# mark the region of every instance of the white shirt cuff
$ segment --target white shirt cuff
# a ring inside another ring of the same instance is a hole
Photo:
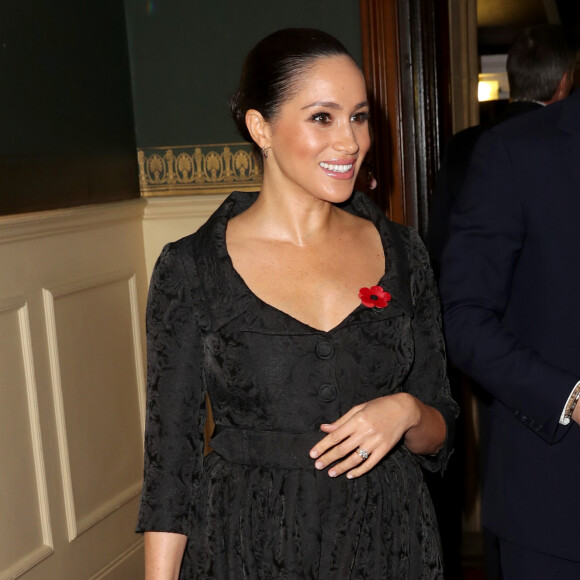
[[[563,425],[568,425],[571,420],[571,411],[569,411],[570,407],[571,407],[573,411],[574,407],[572,405],[580,396],[580,380],[573,388],[567,400],[563,410],[560,418],[559,423]]]

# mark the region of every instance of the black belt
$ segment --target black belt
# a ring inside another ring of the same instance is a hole
[[[253,466],[274,467],[294,469],[305,468],[314,468],[314,460],[309,455],[310,449],[326,435],[321,432],[293,433],[270,431],[262,431],[216,426],[210,445],[215,452],[229,462]]]

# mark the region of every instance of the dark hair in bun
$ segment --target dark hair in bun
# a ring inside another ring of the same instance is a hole
[[[245,140],[253,143],[245,122],[245,114],[250,108],[259,111],[268,122],[274,119],[281,104],[290,99],[300,86],[299,77],[315,60],[323,57],[343,55],[350,56],[343,44],[331,35],[317,29],[288,28],[273,33],[262,40],[250,51],[245,60],[238,89],[230,98],[230,110],[240,133]]]

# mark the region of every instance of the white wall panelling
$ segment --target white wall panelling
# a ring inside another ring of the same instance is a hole
[[[143,543],[140,539],[132,545],[106,566],[94,575],[89,578],[89,580],[142,580],[143,576],[141,572],[141,568],[144,555],[143,547]]]
[[[0,470],[2,481],[2,492],[0,496],[0,532],[2,536],[0,543],[0,580],[16,579],[53,553],[53,545],[39,415],[27,303],[23,297],[0,299],[0,404],[0,439],[3,451],[0,457]],[[6,493],[8,487],[13,493]]]
[[[141,580],[143,576],[143,541],[134,533],[141,482],[145,398],[144,319],[148,279],[163,244],[198,230],[224,198],[223,194],[172,198],[155,198],[11,216],[0,216],[0,580]]]
[[[143,405],[142,357],[135,354],[141,350],[135,278],[134,272],[118,272],[43,291],[54,399],[56,412],[61,472],[63,478],[69,542],[139,494],[141,484],[141,440]],[[99,481],[99,486],[86,486],[86,480]]]
[[[144,200],[0,217],[0,580],[81,580],[90,578],[139,580],[143,577],[142,538],[134,533],[141,479],[145,384],[143,323],[147,285],[143,231]]]

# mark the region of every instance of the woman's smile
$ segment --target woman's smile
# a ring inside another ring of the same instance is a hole
[[[328,176],[339,179],[351,179],[354,177],[355,159],[349,162],[341,161],[320,162],[319,165]]]

